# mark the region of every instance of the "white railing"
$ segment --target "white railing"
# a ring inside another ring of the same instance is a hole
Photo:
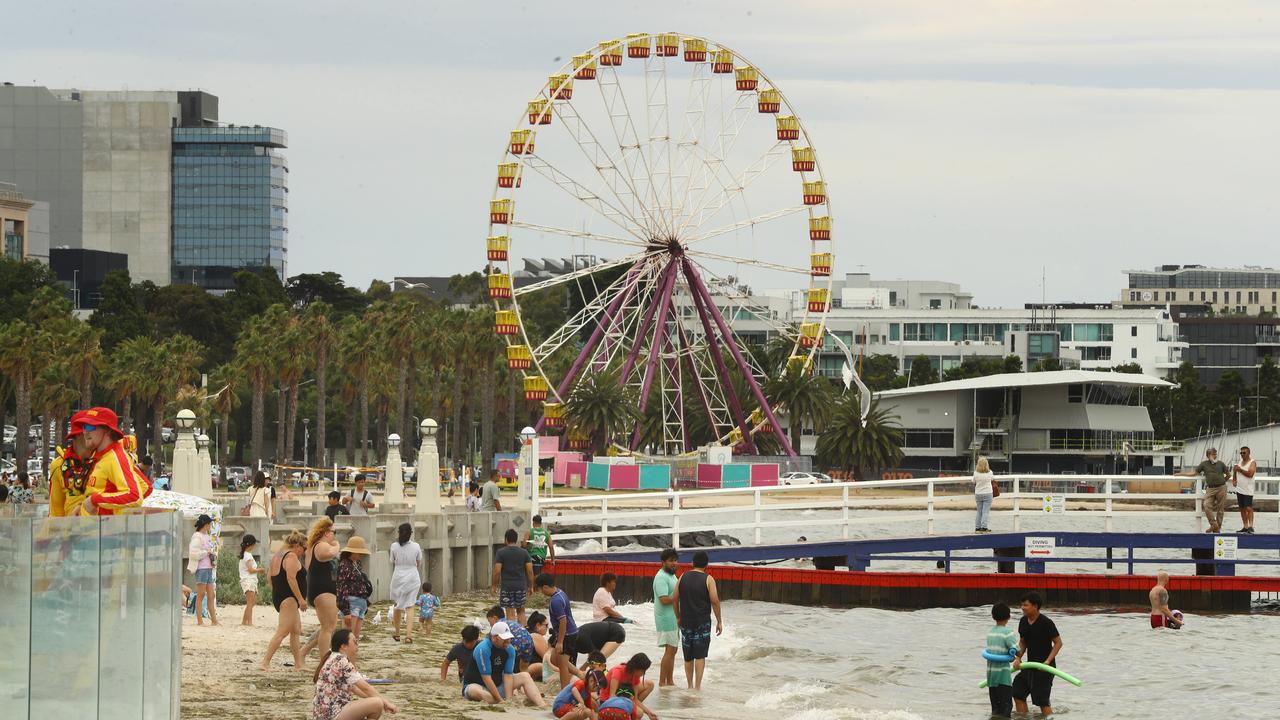
[[[619,493],[541,498],[533,512],[540,512],[546,522],[560,525],[599,524],[597,532],[556,533],[556,540],[597,540],[607,550],[609,538],[640,535],[670,535],[672,547],[680,547],[680,533],[700,531],[752,531],[752,544],[761,544],[763,529],[839,527],[841,539],[848,539],[853,525],[923,522],[925,534],[935,534],[936,510],[958,509],[973,500],[973,481],[969,476],[959,477],[699,490]],[[1042,517],[1046,514],[1046,497],[1061,495],[1066,504],[1062,515],[1103,519],[1106,531],[1111,532],[1115,517],[1195,518],[1195,532],[1205,531],[1202,479],[1182,476],[1099,475],[999,475],[1001,494],[991,512],[992,518],[1011,517],[1014,532],[1021,531],[1022,517]],[[1280,500],[1280,478],[1257,477],[1255,500]],[[799,519],[773,517],[777,512],[839,509],[839,517],[816,515]],[[1166,484],[1178,488],[1177,492],[1128,492],[1129,485]],[[920,509],[922,513],[906,512],[858,516],[857,510]],[[1154,502],[1174,505],[1178,508],[1156,509],[1129,506]],[[751,521],[724,517],[750,512]],[[651,526],[641,531],[634,528],[640,525]],[[1280,523],[1280,511],[1272,515]]]

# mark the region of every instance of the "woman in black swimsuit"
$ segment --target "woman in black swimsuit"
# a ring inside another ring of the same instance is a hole
[[[272,658],[286,636],[290,638],[290,648],[294,657],[294,670],[305,672],[300,641],[301,626],[300,611],[307,610],[307,573],[300,560],[305,550],[306,537],[295,531],[284,537],[284,548],[273,556],[269,571],[273,603],[279,614],[277,630],[270,642],[260,667],[263,672],[269,670]]]
[[[307,547],[304,560],[308,581],[306,592],[308,602],[314,607],[321,626],[319,632],[301,651],[304,658],[312,649],[329,647],[332,636],[336,628],[338,616],[336,581],[336,560],[339,555],[340,546],[335,537],[332,520],[324,516],[313,523],[308,533]]]

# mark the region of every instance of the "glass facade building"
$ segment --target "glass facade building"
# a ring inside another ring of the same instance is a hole
[[[194,284],[216,292],[232,289],[234,273],[247,269],[273,268],[282,280],[287,277],[288,169],[284,156],[278,151],[288,146],[285,131],[263,127],[179,127],[172,130],[172,283]]]

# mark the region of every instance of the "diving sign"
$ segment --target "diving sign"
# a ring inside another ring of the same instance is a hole
[[[1027,536],[1024,540],[1024,557],[1029,558],[1051,558],[1055,556],[1056,544],[1056,537],[1047,537]]]
[[[1238,538],[1229,536],[1215,535],[1214,548],[1214,555],[1216,559],[1223,560],[1237,560]]]
[[[1043,506],[1045,514],[1051,514],[1058,515],[1065,514],[1065,495],[1058,494],[1054,495],[1043,495]]]

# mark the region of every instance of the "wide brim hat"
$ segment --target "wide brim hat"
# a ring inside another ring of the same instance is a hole
[[[370,551],[367,547],[366,541],[361,536],[353,535],[348,540],[346,547],[342,548],[341,552],[347,552],[355,554],[371,555]]]
[[[95,407],[80,411],[74,414],[71,419],[71,427],[68,437],[74,436],[83,432],[85,426],[105,427],[111,430],[118,436],[123,437],[124,433],[119,429],[119,422],[116,413],[108,407]]]

